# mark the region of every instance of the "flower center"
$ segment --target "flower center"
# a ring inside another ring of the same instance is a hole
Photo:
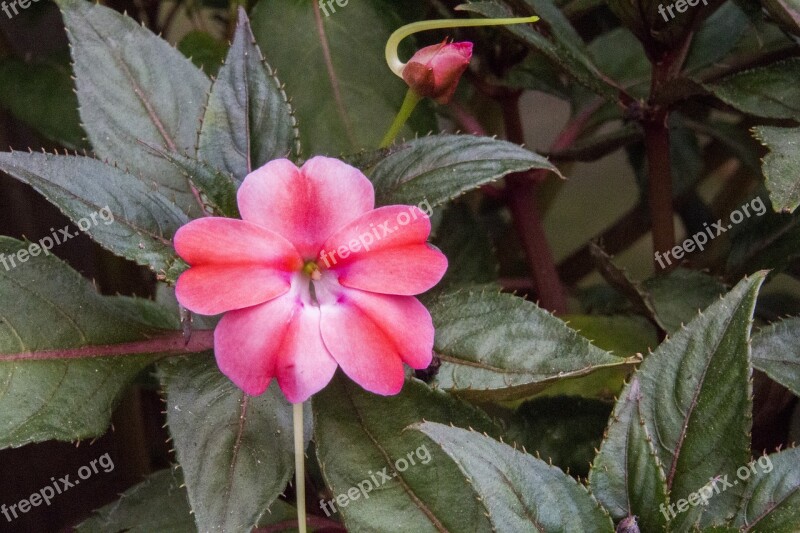
[[[306,261],[302,269],[303,273],[310,277],[312,281],[318,281],[322,278],[322,274],[318,266],[315,261],[311,260]]]

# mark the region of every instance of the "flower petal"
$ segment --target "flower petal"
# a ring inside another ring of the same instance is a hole
[[[321,268],[330,268],[338,277],[339,283],[344,286],[382,294],[413,295],[425,292],[439,282],[447,268],[447,259],[440,251],[426,243],[431,227],[429,217],[417,207],[399,205],[382,207],[369,212],[339,230],[325,242],[318,263]]]
[[[288,294],[258,306],[226,313],[215,330],[215,351],[219,369],[247,394],[260,395],[267,389],[272,378],[277,377],[280,386],[289,401],[293,403],[302,402],[325,386],[331,379],[338,366],[323,344],[319,330],[320,316],[319,308],[303,302],[295,289]]]
[[[412,297],[374,294],[346,288],[340,294],[338,304],[322,306],[321,332],[326,346],[344,372],[352,379],[368,391],[384,395],[395,395],[401,390],[404,380],[403,361],[415,368],[425,368],[431,363],[434,331],[430,314],[419,301]]]
[[[251,223],[234,219],[208,217],[192,221],[179,229],[174,238],[175,249],[192,267],[178,278],[176,296],[181,305],[197,313],[211,315],[235,309],[240,309],[262,303],[289,291],[291,275],[302,267],[302,260],[292,245],[280,235]]]
[[[271,161],[247,176],[238,192],[238,203],[242,218],[265,227],[282,235],[292,242],[303,257],[310,260],[316,257],[322,245],[329,236],[342,226],[373,208],[374,204],[374,191],[371,183],[359,170],[336,159],[321,157],[314,157],[305,163],[301,169],[285,159]]]

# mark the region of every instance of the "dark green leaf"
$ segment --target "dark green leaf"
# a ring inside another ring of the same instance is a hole
[[[182,153],[194,153],[197,133],[210,84],[209,79],[179,52],[130,18],[109,8],[83,0],[58,0],[71,42],[81,118],[95,152],[100,158],[116,162],[157,185],[162,195],[174,200],[184,212],[194,215],[201,214],[187,181],[175,167],[155,154],[142,143],[146,143]]]
[[[644,282],[644,286],[651,299],[659,320],[669,333],[677,331],[685,324],[694,319],[699,311],[707,307],[717,300],[719,296],[725,293],[726,288],[721,282],[709,275],[701,272],[679,268],[665,275],[650,279]]]
[[[558,170],[544,157],[511,143],[490,138],[465,135],[436,135],[418,139],[395,147],[385,156],[364,170],[375,186],[377,205],[398,204],[418,204],[426,201],[430,206],[436,206],[487,183],[497,180],[510,173],[534,169],[545,169],[559,174]]]
[[[45,154],[15,152],[0,154],[0,169],[36,189],[82,229],[87,226],[86,233],[105,248],[116,254],[146,266],[157,272],[165,271],[176,261],[171,239],[179,227],[188,221],[186,215],[172,202],[140,179],[117,168],[88,157],[64,156]],[[76,233],[73,227],[71,234]]]
[[[715,10],[710,6],[721,2],[711,0],[709,8],[699,5],[695,8],[688,9],[703,10],[711,14],[697,31],[693,38],[684,67],[685,71],[692,72],[721,60],[727,56],[742,38],[750,24],[748,17],[736,2],[730,0],[724,3]]]
[[[707,84],[706,87],[720,99],[743,112],[759,117],[774,118],[792,118],[800,121],[800,87],[796,84],[800,74],[800,58],[791,58],[764,67],[738,72],[713,84]]]
[[[171,468],[153,474],[121,495],[119,500],[95,511],[95,516],[83,522],[75,528],[78,533],[116,533],[122,531],[129,533],[147,533],[156,531],[160,533],[189,533],[197,531],[192,516],[185,488],[181,488],[183,479]]]
[[[184,477],[198,529],[202,531],[247,531],[257,523],[284,490],[294,471],[292,407],[285,399],[275,383],[262,396],[248,397],[218,370],[213,357],[197,356],[190,360],[175,361],[161,367],[167,396],[167,420]],[[307,416],[305,434],[310,437],[311,419]]]
[[[511,399],[529,396],[556,380],[584,375],[601,368],[622,365],[629,361],[606,352],[594,346],[557,318],[528,301],[508,294],[482,293],[464,290],[442,296],[434,300],[430,310],[436,330],[434,350],[443,362],[434,383],[437,387],[471,397],[487,399]]]
[[[327,17],[317,2],[310,3],[305,0],[261,0],[252,12],[254,33],[269,63],[276,68],[290,95],[301,127],[303,149],[309,154],[325,153],[335,155],[377,146],[401,105],[407,86],[390,71],[384,59],[384,49],[391,32],[402,24],[392,2],[351,2],[343,7],[334,2],[326,5]],[[401,132],[401,137],[411,137],[415,131],[424,134],[436,128],[435,122],[423,106],[415,112],[408,127]]]
[[[341,513],[349,532],[398,531],[432,532],[453,531],[487,532],[492,530],[481,505],[476,501],[470,484],[452,461],[428,439],[419,433],[405,430],[409,425],[426,420],[472,426],[481,431],[497,432],[488,418],[477,410],[440,392],[432,391],[419,381],[409,379],[398,396],[380,397],[366,392],[339,374],[331,384],[313,399],[317,453],[326,480],[334,497],[345,503],[327,503],[328,513]]]
[[[792,318],[778,322],[760,330],[757,334],[753,336],[752,349],[753,367],[766,373],[769,377],[793,391],[796,395],[800,396],[800,318]]]
[[[236,32],[225,62],[214,82],[204,116],[199,138],[198,157],[207,161],[214,167],[229,172],[240,182],[250,172],[271,160],[297,154],[299,150],[298,133],[292,111],[280,83],[264,60],[254,38],[244,9],[240,8]]]
[[[640,412],[666,475],[671,502],[676,503],[707,485],[711,477],[734,472],[749,459],[752,399],[749,335],[756,295],[766,273],[759,273],[751,278],[743,280],[722,299],[708,307],[704,312],[662,344],[654,353],[645,359],[637,373],[641,391]],[[741,495],[741,484],[713,497],[703,511],[703,526],[729,518],[727,514]],[[689,511],[677,514],[672,521],[673,530],[686,530],[696,520],[697,505]],[[629,396],[633,385],[629,385],[623,394]]]
[[[192,60],[195,65],[203,70],[210,75],[215,76],[222,64],[228,52],[228,46],[208,33],[200,30],[193,30],[186,34],[177,45],[179,51]]]
[[[748,470],[749,480],[740,505],[736,523],[742,530],[751,533],[796,533],[800,524],[800,448],[793,448],[777,453],[761,457],[743,467]]]
[[[461,470],[470,480],[486,509],[495,531],[509,532],[518,531],[561,532],[565,531],[598,532],[613,532],[614,528],[609,516],[583,486],[557,468],[479,433],[432,422],[426,422],[414,426],[436,442],[455,462]]]
[[[498,267],[491,241],[486,229],[465,204],[458,203],[453,205],[446,210],[441,223],[436,231],[436,238],[432,241],[448,257],[448,268],[444,278],[440,281],[439,286],[490,283],[495,281]]]
[[[0,301],[7,303],[0,315],[0,448],[50,440],[76,440],[101,436],[108,426],[112,411],[126,387],[138,373],[152,362],[155,354],[139,351],[140,355],[117,353],[124,344],[142,341],[159,333],[152,323],[154,317],[160,313],[154,304],[128,298],[100,296],[89,282],[56,258],[39,254],[10,269],[9,257],[29,249],[28,244],[0,236],[0,257],[7,268],[0,268]],[[149,309],[149,320],[138,320],[133,317]],[[172,324],[166,323],[161,326],[167,328]],[[115,357],[101,357],[104,353]]]
[[[54,63],[28,63],[11,57],[0,61],[0,106],[5,108],[12,114],[38,131],[45,137],[73,149],[89,146],[84,140],[85,134],[80,125],[80,118],[78,112],[78,102],[74,92],[69,67]]]
[[[754,135],[762,144],[770,149],[770,153],[763,159],[763,171],[773,207],[776,211],[793,212],[800,204],[800,152],[796,149],[800,143],[800,128],[788,128],[765,126],[754,127]]]
[[[634,377],[618,401],[599,452],[593,463],[589,479],[592,492],[617,522],[630,515],[636,516],[641,531],[664,531],[667,521],[659,507],[669,505],[665,474],[652,442],[653,436],[649,434],[644,422],[640,408],[642,398],[638,378]]]
[[[239,183],[232,175],[215,168],[207,162],[172,152],[162,152],[162,156],[175,164],[197,190],[207,212],[231,218],[239,218],[237,198],[237,190]]]

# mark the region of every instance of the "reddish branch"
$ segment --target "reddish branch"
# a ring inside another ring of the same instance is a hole
[[[66,349],[44,350],[32,352],[22,352],[10,354],[0,354],[0,362],[19,361],[54,360],[91,358],[104,357],[129,356],[141,354],[158,354],[162,356],[170,356],[205,352],[213,349],[213,330],[200,330],[193,332],[188,344],[181,332],[174,332],[147,340],[116,344],[87,346],[79,348]]]

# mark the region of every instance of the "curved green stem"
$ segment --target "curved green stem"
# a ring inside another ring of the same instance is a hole
[[[296,496],[298,523],[298,531],[301,533],[306,533],[307,529],[305,491],[305,451],[303,409],[303,403],[293,404],[294,442],[295,462]]]
[[[416,106],[422,98],[409,88],[406,94],[405,98],[401,107],[392,124],[386,133],[379,147],[380,148],[385,148],[391,145],[412,113]]]
[[[525,23],[532,23],[538,21],[540,17],[532,16],[533,17],[489,19],[447,19],[415,22],[401,27],[392,34],[387,42],[385,53],[386,60],[389,67],[397,76],[402,78],[402,72],[405,65],[398,57],[398,48],[401,41],[412,34],[427,30],[453,28],[520,24]]]

